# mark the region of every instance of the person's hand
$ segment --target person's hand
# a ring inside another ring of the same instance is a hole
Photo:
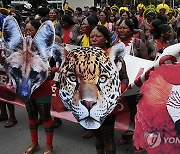
[[[2,56],[0,62],[1,65],[4,65],[5,63],[6,58]]]
[[[120,85],[121,89],[121,94],[126,90],[128,86],[124,83],[122,81]]]
[[[179,120],[175,122],[175,128],[179,136],[180,134],[180,118]]]
[[[47,79],[51,80],[52,76],[52,69],[50,68],[48,68],[48,75]]]
[[[138,102],[143,96],[143,94],[139,93],[138,95],[137,93],[136,102]]]
[[[59,68],[55,67],[50,68],[52,67],[48,68],[48,78],[46,79],[53,80],[54,79],[55,73],[56,71],[57,73],[58,69]]]
[[[52,69],[50,68],[48,68],[48,76],[52,73]]]

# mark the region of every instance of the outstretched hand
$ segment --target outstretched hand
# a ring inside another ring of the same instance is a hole
[[[180,118],[179,120],[175,122],[175,128],[179,136],[180,134]]]
[[[142,93],[138,93],[136,98],[136,102],[138,102],[143,96],[143,94]]]

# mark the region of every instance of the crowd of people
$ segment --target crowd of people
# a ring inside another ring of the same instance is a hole
[[[63,10],[58,10],[54,8],[47,8],[46,6],[42,6],[31,12],[30,16],[24,17],[21,12],[13,7],[1,8],[0,11],[0,31],[2,31],[3,20],[9,14],[13,16],[17,21],[25,37],[29,35],[33,38],[42,23],[47,20],[51,20],[55,28],[56,40],[57,43],[62,43],[83,46],[83,47],[92,46],[101,47],[105,52],[111,47],[119,43],[123,43],[125,46],[125,52],[130,55],[149,60],[156,60],[166,47],[180,42],[180,9],[173,9],[165,4],[160,4],[157,6],[150,4],[149,6],[145,6],[141,3],[136,6],[132,6],[131,8],[125,7],[119,7],[115,5],[111,6],[106,5],[103,7],[98,9],[94,6],[85,6],[83,8],[78,7],[74,10],[66,4]],[[50,108],[51,92],[42,96],[42,100],[40,96],[34,97],[36,94],[32,95],[32,99],[26,105],[27,110],[29,117],[29,121],[32,143],[24,153],[29,154],[39,149],[37,128],[39,123],[42,121],[44,125],[46,133],[46,148],[44,153],[49,154],[53,153],[53,122],[50,115]],[[94,135],[96,139],[96,144],[97,153],[103,154],[105,150],[108,154],[116,154],[116,148],[114,138],[114,126],[116,113],[115,113],[108,116],[102,126],[97,130],[92,131],[90,130],[85,130],[84,138],[89,138]],[[4,121],[7,120],[5,127],[11,127],[18,123],[15,116],[14,105],[0,102],[0,121]],[[123,66],[120,72],[120,79],[122,83],[121,88],[122,92],[125,90],[129,83],[128,77],[127,75],[125,62],[123,60]],[[127,131],[122,133],[122,139],[118,141],[119,145],[125,144],[133,140],[133,131]],[[55,118],[54,121],[54,128],[58,127],[62,122],[61,119]],[[137,104],[137,95],[126,98],[126,99]],[[5,106],[7,105],[9,112],[9,117]],[[40,113],[40,118],[38,121],[38,109]],[[46,111],[42,109],[46,107]],[[106,135],[102,133],[106,131]],[[35,106],[33,102],[37,103]],[[33,110],[35,113],[31,114]],[[53,67],[53,62],[51,62]]]

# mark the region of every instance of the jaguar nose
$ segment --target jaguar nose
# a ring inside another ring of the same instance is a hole
[[[95,104],[98,104],[94,101],[92,101],[82,100],[81,103],[83,105],[89,110],[92,109]]]

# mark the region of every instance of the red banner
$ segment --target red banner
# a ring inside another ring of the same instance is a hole
[[[54,117],[58,117],[62,119],[77,123],[76,119],[74,117],[70,111],[67,111],[62,102],[59,96],[59,91],[56,85],[56,81],[52,80],[52,92],[53,90],[51,105],[51,115]],[[4,102],[9,103],[23,107],[25,107],[24,103],[17,97],[15,93],[12,85],[8,77],[4,71],[0,71],[0,90],[1,88],[0,95],[0,100]],[[119,111],[117,114],[116,122],[115,125],[115,129],[120,130],[126,130],[129,128],[130,120],[130,113],[128,107],[127,102],[124,101],[119,104]]]

